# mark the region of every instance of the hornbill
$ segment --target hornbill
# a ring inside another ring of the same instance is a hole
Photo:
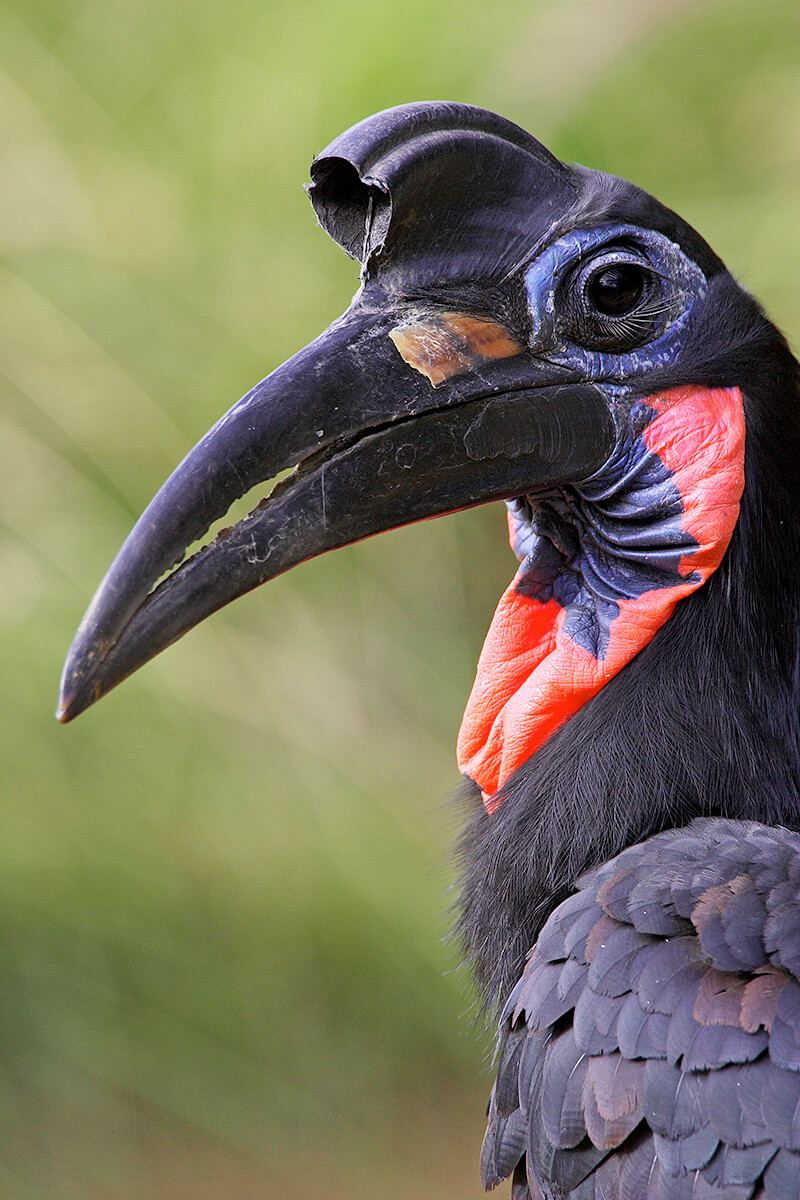
[[[491,624],[459,738],[458,762],[471,787],[473,811],[464,838],[460,931],[488,1005],[504,1006],[481,1173],[487,1188],[510,1176],[514,1197],[790,1200],[800,1195],[800,440],[799,369],[784,339],[697,233],[669,209],[626,181],[559,161],[521,128],[478,108],[439,102],[406,105],[371,116],[339,137],[311,164],[310,198],[321,227],[362,266],[360,287],[346,314],[232,407],[180,464],[138,521],[90,605],[64,668],[59,715],[66,722],[216,609],[301,561],[391,527],[501,499],[520,566]],[[190,557],[184,554],[246,491],[293,467],[248,516]]]

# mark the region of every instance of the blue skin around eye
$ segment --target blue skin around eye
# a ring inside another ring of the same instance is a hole
[[[671,242],[655,233],[648,238],[647,255],[658,273],[674,282],[675,304],[664,330],[645,346],[617,356],[559,341],[555,317],[556,286],[567,267],[608,241],[628,236],[625,226],[571,235],[556,242],[528,269],[526,280],[534,324],[533,347],[549,360],[580,369],[585,377],[608,383],[606,390],[620,430],[615,450],[599,472],[588,480],[545,499],[537,498],[531,512],[522,501],[507,504],[515,520],[514,550],[522,564],[515,585],[517,591],[545,603],[554,598],[566,611],[562,630],[597,660],[605,658],[621,599],[635,599],[647,592],[699,581],[698,574],[680,575],[680,561],[697,549],[698,542],[680,526],[684,503],[670,470],[645,444],[642,432],[657,414],[644,400],[628,400],[637,380],[670,358],[684,333],[696,302],[705,294],[705,276]]]
[[[584,379],[629,386],[659,367],[671,365],[699,302],[705,298],[708,283],[701,269],[684,255],[678,246],[662,235],[623,225],[616,225],[572,233],[560,238],[539,255],[525,272],[525,284],[532,324],[530,347],[533,353],[547,360],[580,371]],[[664,314],[664,327],[643,346],[618,354],[589,349],[569,341],[559,329],[556,312],[559,288],[566,274],[593,255],[600,253],[605,245],[616,246],[621,242],[635,243],[655,274],[665,281],[664,300],[670,311]]]

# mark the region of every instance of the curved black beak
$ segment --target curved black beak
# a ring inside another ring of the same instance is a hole
[[[496,499],[509,498],[584,479],[603,464],[614,444],[614,425],[601,392],[568,371],[533,357],[526,349],[520,267],[575,201],[579,189],[573,172],[522,130],[489,113],[459,104],[413,104],[378,114],[343,134],[312,165],[311,200],[322,227],[362,265],[362,291],[345,316],[241,399],[192,450],[148,506],[105,577],[75,637],[63,672],[58,718],[66,722],[212,612],[300,561],[389,528]],[[251,488],[295,468],[249,516],[184,562],[186,551]]]
[[[180,464],[139,519],[100,586],[78,630],[65,665],[57,716],[65,723],[217,609],[300,562],[390,528],[490,501],[537,491],[588,476],[604,462],[613,447],[614,429],[606,401],[597,389],[502,343],[503,358],[484,357],[452,329],[490,331],[496,342],[498,325],[452,313],[404,322],[396,311],[376,312],[359,303],[316,340],[250,391],[214,426]],[[164,577],[230,505],[254,487],[292,466],[294,470],[245,518]],[[420,347],[433,333],[440,332],[439,354],[422,361]],[[464,367],[471,356],[471,368],[434,386],[429,375]]]

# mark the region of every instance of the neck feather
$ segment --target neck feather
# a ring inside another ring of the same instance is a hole
[[[736,524],[744,481],[744,417],[740,389],[711,389],[696,385],[674,389],[619,407],[620,436],[608,462],[591,479],[524,512],[519,504],[510,511],[511,541],[523,565],[498,607],[485,644],[459,738],[459,767],[479,785],[490,813],[502,802],[498,791],[515,770],[643,649],[672,613],[677,602],[699,588],[719,566]]]

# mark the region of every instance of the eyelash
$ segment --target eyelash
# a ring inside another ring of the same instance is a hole
[[[561,331],[573,340],[592,349],[623,352],[645,342],[659,317],[674,310],[675,297],[665,297],[661,278],[650,264],[622,250],[615,253],[606,252],[570,275],[561,287],[564,298],[559,324]],[[616,318],[605,314],[592,307],[588,292],[591,283],[604,269],[618,264],[635,265],[650,276],[649,295],[629,313]]]

